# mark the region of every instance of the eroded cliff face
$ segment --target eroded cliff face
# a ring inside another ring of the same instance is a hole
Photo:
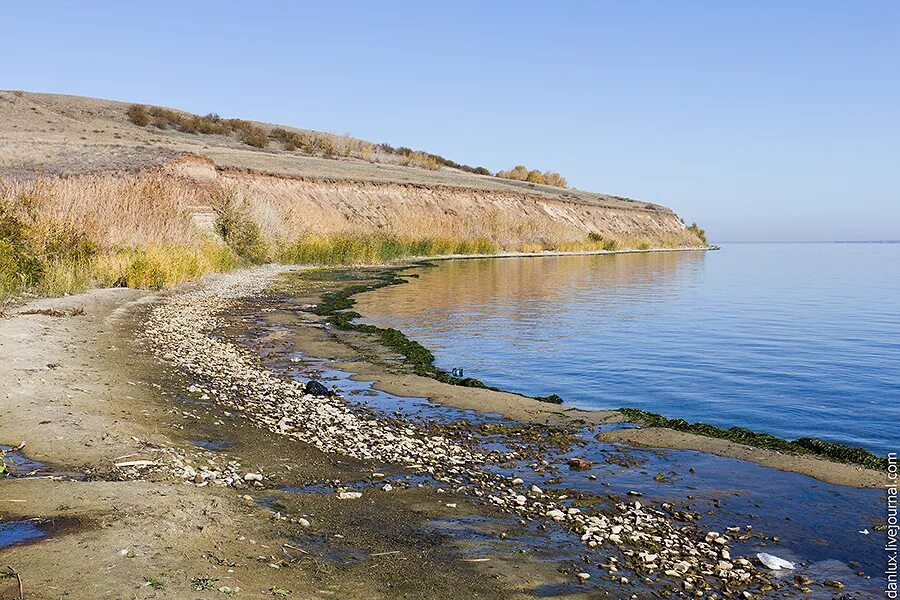
[[[216,187],[234,190],[244,202],[268,235],[282,239],[312,234],[355,233],[375,232],[412,237],[488,238],[504,249],[519,250],[528,245],[555,246],[583,242],[591,235],[634,247],[642,243],[658,246],[700,246],[701,242],[670,209],[656,205],[608,196],[576,196],[566,199],[528,192],[479,190],[465,187],[309,178],[287,177],[216,168],[211,162],[195,158],[178,161],[167,166],[173,176],[195,182],[204,192]],[[205,209],[201,191],[194,209],[201,221]]]

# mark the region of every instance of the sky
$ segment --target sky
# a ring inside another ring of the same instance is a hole
[[[519,165],[561,172],[573,187],[662,203],[706,228],[712,241],[900,240],[900,2],[760,1],[660,2],[252,2],[207,1],[99,2],[4,2],[0,43],[0,87],[132,101],[339,133],[429,151],[460,162],[496,170]]]

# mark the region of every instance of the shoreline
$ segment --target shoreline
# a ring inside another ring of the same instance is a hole
[[[634,429],[620,429],[602,434],[607,440],[640,446],[699,451],[754,462],[764,466],[801,473],[828,483],[858,487],[877,488],[883,485],[883,472],[852,462],[844,462],[820,455],[786,451],[750,445],[728,439],[729,430],[713,427],[705,428],[720,431],[720,436],[701,435],[658,426],[628,417],[618,409],[586,409],[564,404],[554,404],[522,394],[491,387],[475,380],[475,385],[466,384],[468,380],[447,383],[452,379],[432,366],[433,373],[441,375],[436,380],[432,373],[416,367],[415,374],[400,378],[367,364],[360,373],[360,362],[355,359],[353,363],[342,364],[349,370],[357,370],[358,379],[373,382],[376,388],[396,395],[435,398],[438,402],[481,412],[494,412],[516,420],[531,420],[536,415],[546,423],[579,422],[594,425],[614,423],[634,423],[642,426]],[[354,329],[349,319],[356,315],[352,310],[353,296],[385,286],[406,283],[401,274],[404,270],[428,265],[429,260],[373,268],[375,284],[351,286],[347,289],[323,293],[325,309],[319,311],[320,306],[313,310],[327,320],[338,315],[344,315],[337,321],[331,320],[336,329]],[[765,434],[750,432],[759,437],[791,445],[788,441]],[[840,444],[830,444],[840,451],[858,449]],[[404,339],[402,344],[420,345],[404,337],[402,332],[394,332]],[[311,356],[322,352],[324,348],[312,348]],[[426,348],[416,352],[424,351],[434,360]]]
[[[600,592],[650,598],[657,587],[681,582],[686,568],[694,586],[712,591],[724,582],[765,596],[770,575],[739,554],[712,577],[722,549],[738,543],[737,534],[721,533],[724,546],[708,537],[714,506],[688,508],[683,498],[636,502],[621,486],[596,510],[576,509],[599,502],[596,495],[583,490],[551,489],[545,483],[562,474],[574,482],[591,480],[565,468],[567,440],[534,442],[550,429],[525,427],[520,458],[538,468],[520,467],[525,485],[482,468],[466,446],[449,445],[456,427],[404,432],[415,424],[405,416],[390,417],[355,438],[358,414],[344,412],[339,401],[305,395],[280,371],[260,367],[258,350],[242,350],[235,340],[246,333],[261,351],[281,342],[279,336],[254,337],[256,319],[286,319],[286,350],[332,349],[349,369],[363,366],[373,341],[351,334],[347,344],[338,345],[320,320],[294,310],[309,300],[297,289],[281,310],[255,281],[267,267],[213,277],[166,293],[113,289],[33,302],[29,307],[59,310],[66,316],[12,314],[0,322],[0,343],[16,359],[0,366],[0,407],[8,416],[0,443],[27,442],[23,455],[47,465],[40,473],[0,479],[0,517],[13,524],[33,519],[61,525],[36,539],[0,549],[4,560],[22,574],[30,598],[56,597],[62,588],[73,598],[118,598],[128,589],[141,598],[195,598],[200,590],[262,598],[299,589],[351,597],[528,598],[546,586],[557,586],[572,598]],[[531,419],[579,425],[580,411],[514,396],[505,398],[506,410],[537,411]],[[393,384],[435,385],[478,410],[480,402],[501,393],[449,385],[399,371],[380,371],[398,378]],[[663,536],[678,548],[655,585],[638,583],[655,543],[642,535]],[[398,437],[429,458],[427,463],[390,465]],[[304,426],[310,414],[337,418],[312,432],[335,430],[336,437],[310,437]],[[461,523],[480,532],[471,537],[432,533],[435,524]],[[623,449],[624,473],[639,474],[645,453]],[[571,544],[545,543],[547,527],[571,537]],[[606,558],[618,548],[635,554],[620,557],[618,575]],[[581,558],[595,540],[600,554],[588,565]],[[620,525],[634,531],[635,541],[614,533]],[[526,555],[518,551],[519,543],[539,544]],[[706,523],[689,524],[702,508]],[[486,557],[480,549],[489,539],[492,549]],[[417,484],[424,468],[430,485]],[[277,411],[306,407],[294,416]],[[355,557],[335,564],[334,554]],[[825,577],[810,569],[809,576],[821,582]],[[327,284],[312,282],[317,294]]]

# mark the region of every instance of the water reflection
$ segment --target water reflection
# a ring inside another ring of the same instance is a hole
[[[356,308],[368,323],[399,328],[434,351],[441,368],[464,367],[465,374],[504,388],[533,395],[559,394],[571,404],[602,408],[630,406],[724,426],[742,425],[786,437],[815,436],[885,451],[895,438],[892,424],[900,421],[900,315],[895,298],[900,297],[900,276],[894,266],[900,258],[900,245],[784,245],[728,246],[716,253],[675,253],[447,261],[417,271],[419,277],[409,283],[359,295]]]

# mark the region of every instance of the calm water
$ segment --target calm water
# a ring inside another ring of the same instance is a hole
[[[418,270],[419,279],[359,296],[356,309],[371,323],[399,328],[434,351],[439,367],[464,367],[465,374],[510,390],[536,395],[559,394],[570,404],[598,408],[629,406],[723,426],[739,425],[789,438],[811,436],[858,445],[880,453],[900,447],[897,425],[900,421],[900,244],[727,244],[718,252],[449,261]]]

